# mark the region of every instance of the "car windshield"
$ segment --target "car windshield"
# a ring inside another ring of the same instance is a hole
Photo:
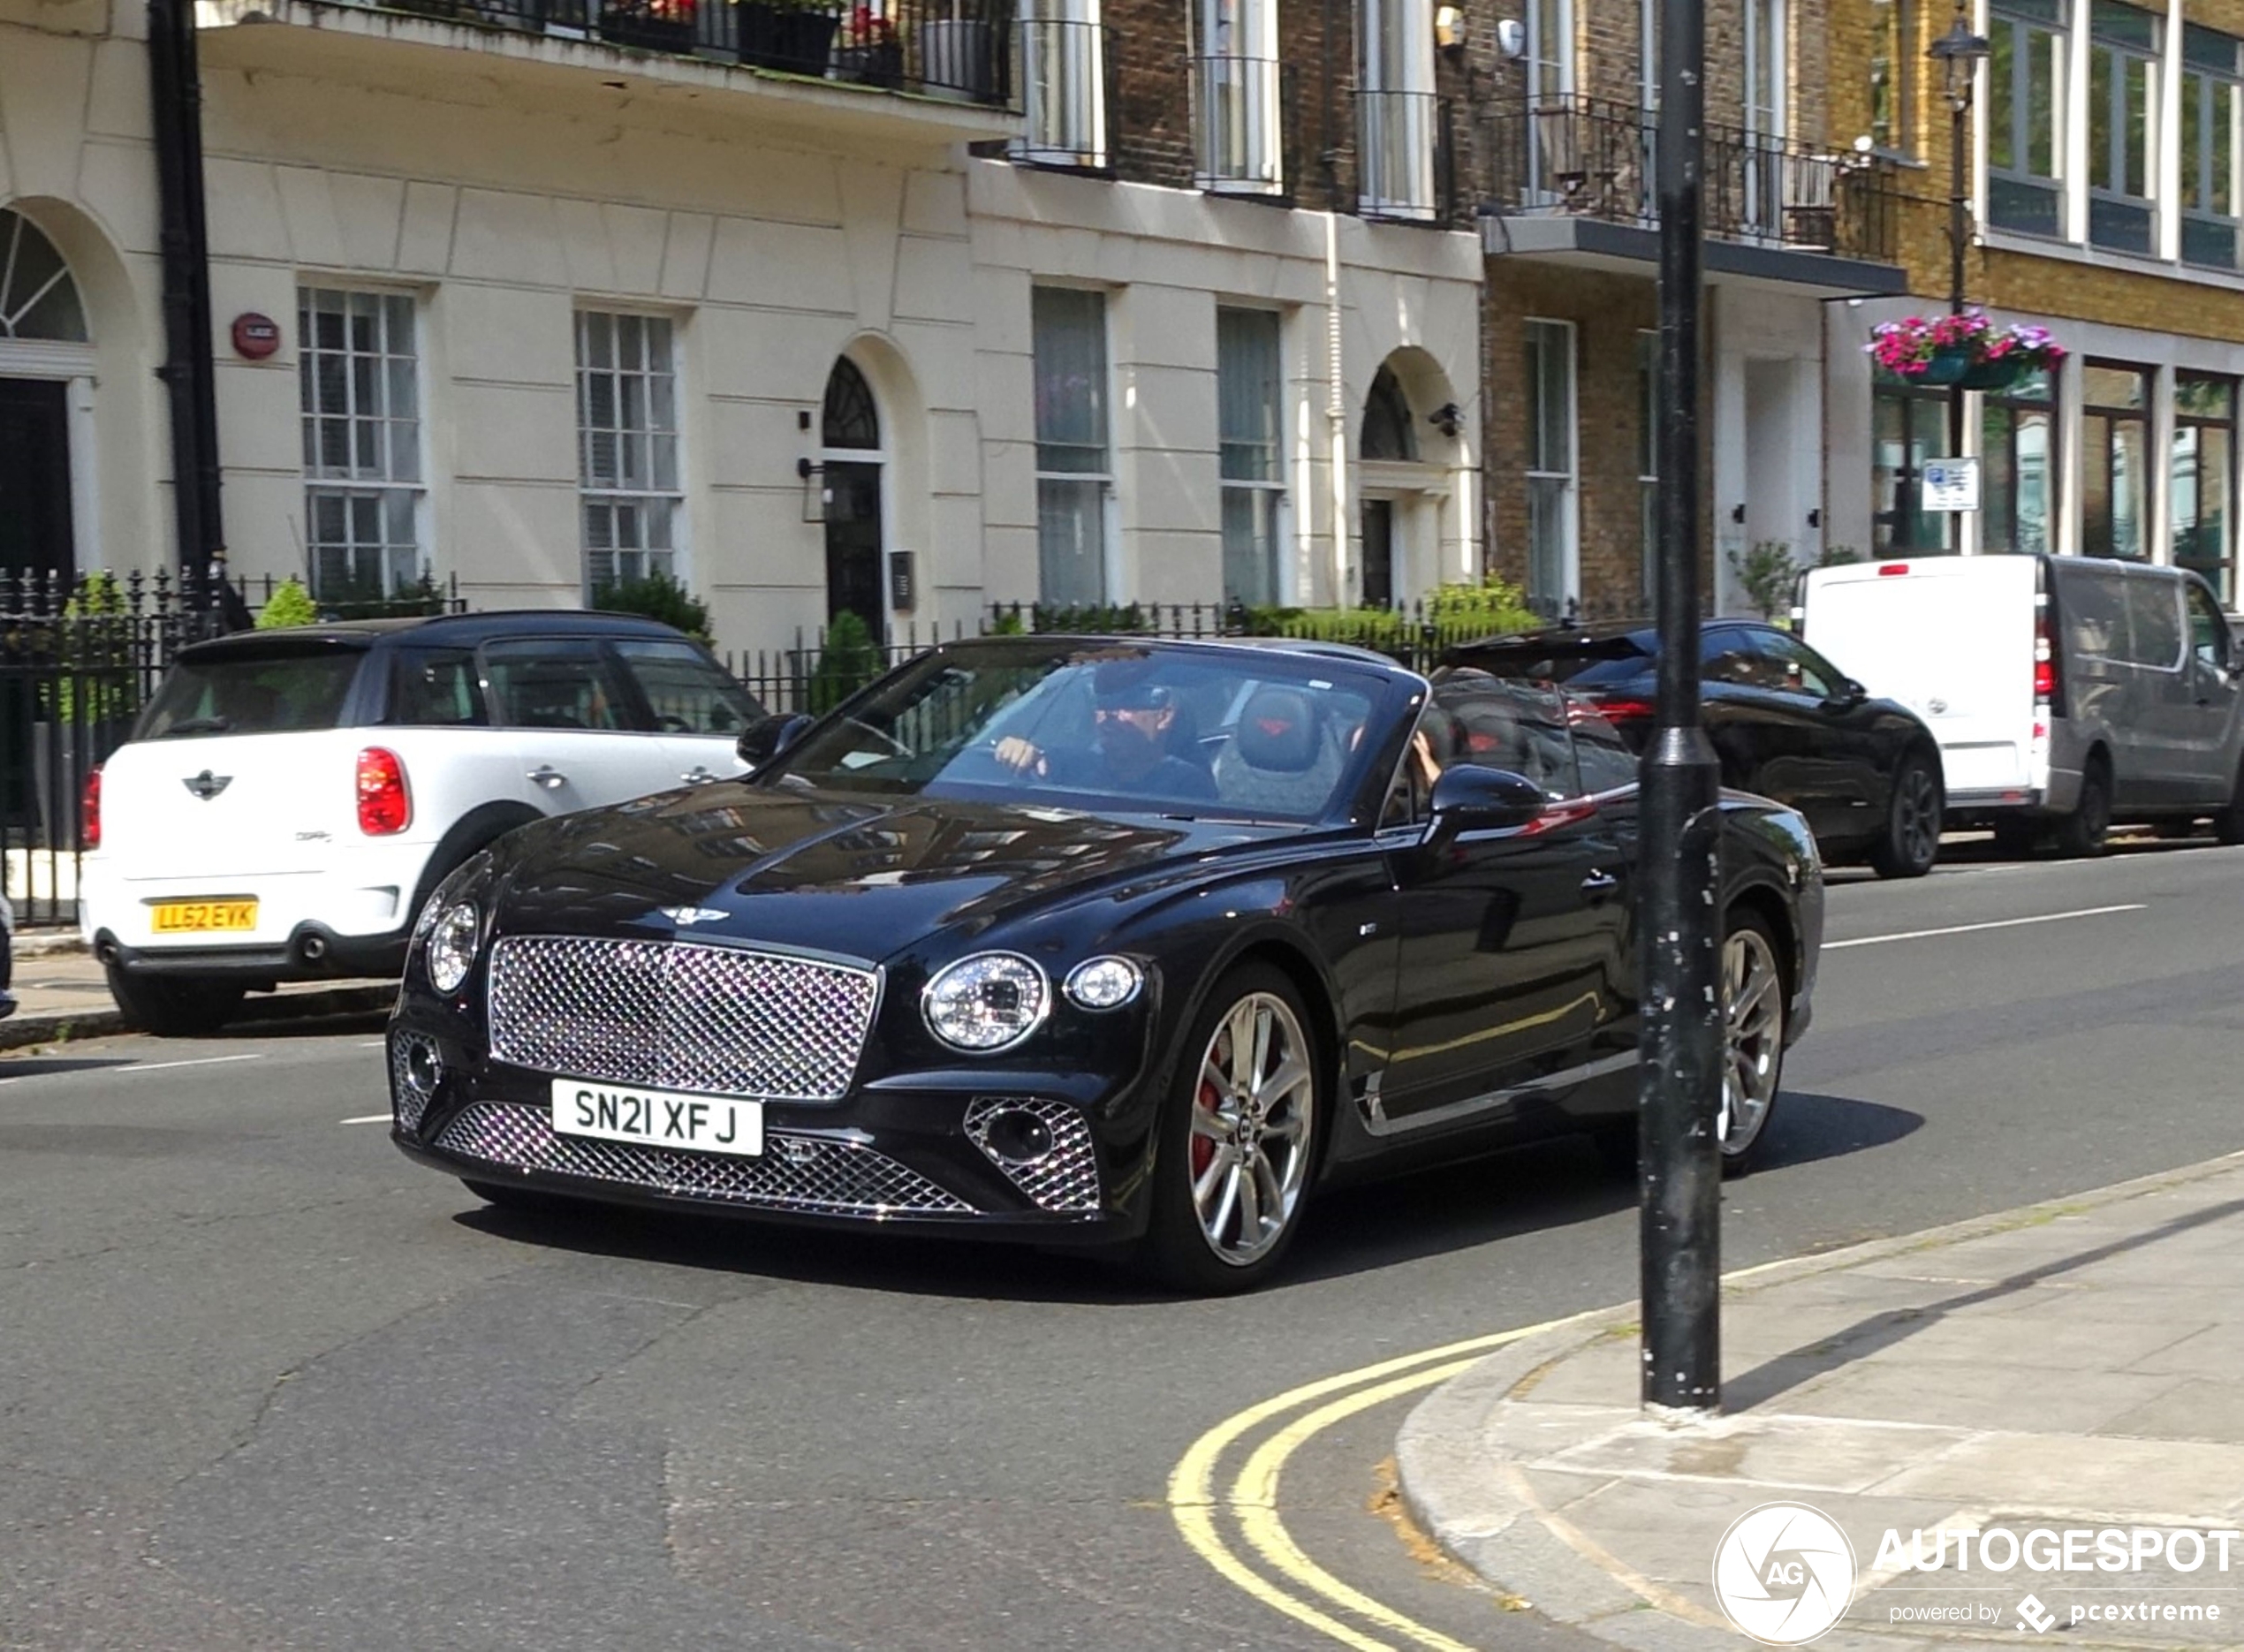
[[[958,644],[917,661],[862,699],[822,722],[759,777],[766,782],[883,793],[990,799],[1131,812],[1303,822],[1323,818],[1352,792],[1382,742],[1375,724],[1395,692],[1386,676],[1359,664],[1285,651],[1061,641]]]
[[[330,644],[306,647],[300,643],[251,652],[231,651],[203,657],[184,656],[167,674],[148,711],[137,736],[143,739],[332,729],[366,653],[361,648]]]
[[[1504,678],[1562,683],[1573,689],[1595,689],[1631,680],[1651,668],[1652,654],[1630,633],[1603,638],[1560,638],[1472,653],[1466,662],[1475,668]]]

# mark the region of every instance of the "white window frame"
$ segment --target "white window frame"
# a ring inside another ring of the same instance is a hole
[[[2167,19],[2163,12],[2128,4],[2124,9],[2143,15],[2153,42],[2148,48],[2098,31],[2096,0],[2086,0],[2087,64],[2077,88],[2077,113],[2087,159],[2082,185],[2088,205],[2082,236],[2088,244],[2142,256],[2157,256],[2161,249],[2162,220],[2167,216],[2164,161],[2169,143],[2165,104]],[[2097,181],[2123,172],[2129,101],[2126,92],[2126,71],[2131,64],[2142,69],[2144,147],[2142,194],[2130,193],[2119,183]],[[2099,201],[2148,214],[2148,246],[2138,247],[2096,239],[2096,207]],[[2108,54],[2111,63],[2107,108],[2101,113],[2107,125],[2102,155],[2096,153],[2099,111],[2093,105],[2097,54]]]
[[[1223,305],[1217,307],[1218,330],[1217,371],[1220,532],[1232,494],[1251,494],[1266,499],[1271,602],[1290,606],[1296,599],[1293,571],[1286,549],[1291,541],[1290,496],[1285,480],[1285,390],[1284,379],[1285,321],[1283,313],[1245,306]],[[1270,387],[1270,438],[1266,476],[1261,479],[1240,478],[1223,474],[1222,449],[1234,444],[1224,441],[1221,429],[1224,372],[1220,320],[1226,311],[1268,316],[1277,335],[1276,376]],[[1232,595],[1226,580],[1225,600]]]
[[[1022,133],[1012,141],[1011,152],[1015,159],[1053,167],[1099,170],[1109,164],[1105,38],[1099,0],[1020,0],[1022,94],[1026,117]]]
[[[1096,487],[1099,500],[1095,517],[1100,533],[1098,595],[1088,600],[1094,603],[1120,601],[1118,570],[1119,542],[1116,487],[1114,365],[1111,294],[1105,289],[1058,282],[1038,282],[1032,290],[1032,386],[1037,368],[1034,358],[1035,293],[1045,291],[1086,294],[1098,300],[1101,354],[1099,384],[1102,410],[1101,444],[1104,464],[1102,469],[1050,469],[1044,465],[1046,443],[1041,430],[1035,432],[1035,479],[1038,493],[1038,602],[1062,606],[1080,606],[1080,602],[1060,602],[1044,589],[1042,553],[1044,525],[1042,495],[1047,483]]]
[[[2000,111],[2006,118],[2011,164],[1998,169],[1992,161],[1991,133],[1998,108],[1994,78],[1998,65],[1992,56],[1981,72],[1974,108],[1983,112],[1973,124],[1978,156],[1980,217],[1990,228],[2031,234],[2033,231],[1994,223],[1991,184],[2004,180],[2053,195],[2058,239],[2074,239],[2083,232],[2086,198],[2083,186],[2079,207],[2073,199],[2081,168],[2073,154],[2077,134],[2085,161],[2085,134],[2074,102],[2085,97],[2086,42],[2080,12],[2086,0],[2057,0],[2055,20],[2003,11],[1996,0],[1986,15],[1986,31],[1991,42],[2002,32],[2012,36],[2012,85],[2003,89]],[[2050,149],[2051,171],[2046,175],[2030,170],[2036,135],[2031,124],[2032,37],[2037,32],[2048,36],[2049,70],[2051,79]]]
[[[1570,321],[1529,317],[1524,322],[1530,360],[1528,393],[1530,437],[1526,480],[1529,510],[1528,569],[1530,598],[1554,603],[1560,614],[1580,599],[1579,489],[1579,371],[1577,325]],[[1543,403],[1550,345],[1563,338],[1565,454],[1554,456],[1538,451],[1547,426]],[[1537,521],[1554,503],[1558,512],[1558,567],[1539,567],[1542,548]],[[1554,574],[1556,589],[1543,588]]]
[[[1198,0],[1197,15],[1201,54],[1194,80],[1197,183],[1201,188],[1223,193],[1277,193],[1285,188],[1281,106],[1282,89],[1276,0]]]
[[[2176,128],[2177,163],[2175,184],[2178,218],[2181,226],[2176,243],[2177,256],[2195,268],[2233,270],[2244,262],[2244,42],[2223,31],[2190,22],[2180,32],[2181,48]],[[2192,223],[2217,225],[2230,234],[2233,252],[2225,263],[2192,259],[2187,254],[2187,225]],[[2195,102],[2199,140],[2197,190],[2193,197],[2187,186],[2180,150],[2190,124],[2188,109]],[[2189,57],[2186,53],[2193,34],[2229,43],[2230,64],[2221,68]],[[2213,163],[2224,146],[2227,151],[2226,176],[2216,185]],[[2204,203],[2217,190],[2228,197],[2226,212]],[[2225,145],[2216,140],[2216,131],[2225,128]]]
[[[298,287],[299,407],[302,449],[307,577],[315,595],[337,596],[372,572],[379,596],[385,599],[410,582],[431,575],[426,527],[428,487],[426,393],[420,347],[420,304],[411,291],[306,278]],[[352,348],[351,323],[360,303],[372,303],[377,331],[371,352]],[[318,392],[326,363],[341,361],[343,403],[339,410],[325,406]],[[340,351],[320,342],[320,319],[340,314],[345,336]],[[346,452],[339,464],[327,458],[326,440],[339,421]],[[400,368],[413,400],[410,415],[400,419],[394,411]],[[339,536],[322,533],[321,521],[330,507],[340,512],[344,530]],[[322,566],[330,551],[342,557],[343,590]],[[406,337],[400,349],[393,334],[401,316]],[[368,514],[374,532],[360,532],[360,518]],[[363,380],[356,365],[370,363]]]
[[[1362,52],[1359,117],[1359,210],[1364,216],[1431,220],[1436,210],[1435,123],[1437,117],[1432,19],[1429,0],[1360,0],[1359,18]]]
[[[687,519],[677,323],[669,314],[586,305],[577,309],[573,319],[580,490],[580,565],[584,595],[590,602],[604,585],[663,573],[682,584],[687,582]],[[618,529],[611,524],[609,546],[595,548],[592,524],[595,511],[614,512],[616,523],[636,504],[642,525],[666,520],[668,545],[647,542],[658,535],[643,525],[635,546],[617,546]],[[590,420],[594,382],[603,375],[614,382],[609,405],[615,410],[614,423],[596,427]],[[623,320],[641,323],[641,361],[626,368],[617,352]],[[596,474],[595,441],[603,434],[614,439],[619,448],[611,479]],[[603,324],[611,330],[609,367],[594,367],[588,352],[594,328]],[[646,464],[635,478],[624,474],[623,444],[635,441],[646,443]],[[622,390],[634,380],[641,384],[641,420],[629,424]],[[660,418],[658,386],[668,395],[668,424]],[[603,579],[595,560],[603,555],[611,559],[610,575]],[[652,329],[662,330],[658,362]],[[661,455],[668,450],[667,486]]]

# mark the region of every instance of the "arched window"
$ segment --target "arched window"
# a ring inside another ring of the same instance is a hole
[[[823,417],[823,443],[827,449],[878,450],[880,444],[877,410],[869,387],[858,367],[845,357],[838,360],[832,370],[826,388]]]
[[[1419,456],[1411,408],[1399,383],[1389,368],[1382,366],[1375,376],[1366,405],[1361,443],[1361,456],[1364,460],[1415,462]]]
[[[0,338],[81,343],[88,340],[83,309],[76,285],[60,253],[41,230],[19,213],[0,208]]]

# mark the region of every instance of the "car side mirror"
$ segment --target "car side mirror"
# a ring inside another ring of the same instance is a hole
[[[750,771],[765,765],[800,738],[815,719],[800,714],[770,714],[746,726],[735,744],[738,756]]]
[[[1505,830],[1523,826],[1543,815],[1550,802],[1542,788],[1519,773],[1474,764],[1458,764],[1443,770],[1430,792],[1429,808],[1436,831],[1448,837],[1467,830]]]
[[[1869,692],[1863,684],[1850,678],[1844,678],[1825,703],[1837,709],[1851,709],[1862,703],[1869,698]]]

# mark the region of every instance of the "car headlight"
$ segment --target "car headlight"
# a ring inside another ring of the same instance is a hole
[[[1067,976],[1062,988],[1067,997],[1082,1009],[1096,1012],[1118,1008],[1132,1001],[1142,986],[1143,972],[1140,966],[1129,959],[1111,955],[1092,958],[1076,966]]]
[[[467,976],[474,962],[481,936],[481,915],[474,903],[463,901],[444,907],[430,930],[426,945],[426,964],[430,981],[439,992],[449,995],[458,990]]]
[[[1043,971],[1031,960],[1012,953],[993,952],[975,955],[947,966],[929,981],[922,998],[923,1019],[936,1038],[957,1050],[989,1053],[1007,1048],[1027,1037],[1042,1021],[1050,1007],[1050,990]]]

